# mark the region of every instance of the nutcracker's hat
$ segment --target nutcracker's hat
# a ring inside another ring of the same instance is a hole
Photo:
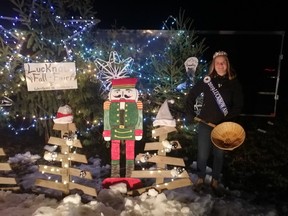
[[[137,78],[123,78],[119,79],[112,79],[111,81],[113,89],[114,88],[119,88],[123,89],[130,88],[135,88],[135,86],[138,80]]]

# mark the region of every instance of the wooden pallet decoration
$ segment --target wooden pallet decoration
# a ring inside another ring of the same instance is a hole
[[[88,163],[86,156],[81,154],[76,153],[71,151],[72,147],[82,148],[82,143],[75,137],[72,138],[68,136],[74,136],[77,129],[74,123],[69,123],[65,124],[54,124],[53,130],[61,131],[61,138],[57,137],[49,137],[48,143],[57,147],[61,149],[60,153],[54,152],[45,151],[44,155],[50,154],[54,161],[60,162],[62,167],[51,166],[45,165],[39,165],[39,172],[60,176],[61,181],[54,181],[46,179],[35,179],[35,185],[61,191],[65,194],[69,194],[70,190],[77,189],[88,195],[96,197],[97,195],[96,189],[94,188],[79,184],[72,181],[72,176],[92,180],[93,180],[91,173],[88,171],[81,170],[71,167],[72,162]]]
[[[160,193],[164,191],[165,190],[170,190],[182,187],[189,186],[192,184],[190,179],[188,178],[182,178],[184,179],[179,179],[169,182],[159,184],[146,187],[141,188],[134,190],[128,191],[127,194],[130,195],[134,196],[138,196],[145,192],[146,192],[150,189],[154,189],[158,191]]]
[[[190,180],[189,175],[184,169],[185,165],[183,158],[171,157],[166,155],[169,151],[173,150],[177,150],[182,148],[180,144],[177,140],[171,141],[166,141],[169,133],[177,131],[175,127],[161,126],[152,131],[152,136],[158,138],[159,141],[157,142],[146,143],[144,149],[146,151],[157,151],[157,154],[152,155],[145,153],[138,154],[136,157],[136,161],[148,162],[156,164],[156,170],[136,170],[132,171],[131,178],[155,178],[155,185],[142,188],[130,191],[128,191],[128,194],[135,195],[143,193],[152,188],[156,189],[158,192],[162,192],[164,190],[169,190],[187,186],[192,185],[192,181]],[[167,165],[175,166],[174,168],[169,170],[166,169]],[[170,149],[168,149],[164,146],[169,146]]]
[[[3,189],[6,190],[17,190],[20,188],[17,186],[12,186],[14,187],[9,186],[7,187],[3,185],[17,185],[17,183],[15,179],[16,178],[8,177],[0,177],[0,185],[1,185],[0,189],[3,190]],[[8,171],[12,170],[10,164],[8,163],[0,163],[0,171]],[[6,155],[3,149],[4,148],[0,148],[0,156],[4,156]]]

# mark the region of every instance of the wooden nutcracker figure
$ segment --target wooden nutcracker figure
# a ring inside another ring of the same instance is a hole
[[[121,143],[125,144],[126,154],[126,173],[125,177],[130,177],[133,170],[134,170],[135,150],[135,140],[141,140],[143,133],[143,105],[141,101],[138,101],[138,91],[135,87],[137,82],[137,78],[124,78],[120,79],[111,79],[112,87],[109,93],[108,100],[104,102],[104,127],[103,136],[105,141],[111,141],[111,177],[120,177],[120,167]]]

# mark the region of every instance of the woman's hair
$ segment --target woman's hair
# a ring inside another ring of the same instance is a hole
[[[227,73],[229,80],[231,80],[235,78],[236,76],[236,74],[230,63],[229,59],[228,58],[228,54],[224,51],[219,51],[214,53],[212,61],[210,65],[208,75],[213,76],[217,75],[217,73],[215,69],[215,59],[219,56],[225,57],[224,58],[227,63]]]

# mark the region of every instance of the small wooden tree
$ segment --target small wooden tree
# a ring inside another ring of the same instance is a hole
[[[49,188],[62,191],[63,193],[68,194],[70,190],[75,189],[81,190],[86,194],[93,196],[97,196],[96,189],[76,183],[72,180],[72,176],[77,176],[83,178],[92,180],[92,176],[90,172],[73,168],[71,166],[72,161],[77,162],[84,163],[88,163],[85,155],[78,154],[74,152],[70,152],[72,147],[82,148],[81,142],[75,137],[76,127],[74,123],[68,123],[66,124],[54,124],[53,130],[61,131],[61,138],[55,137],[50,137],[48,143],[56,146],[60,146],[61,151],[59,153],[52,151],[53,152],[46,151],[44,155],[48,155],[52,160],[61,162],[62,167],[58,167],[43,165],[39,165],[39,170],[43,173],[48,173],[61,176],[61,182],[48,180],[44,179],[36,179],[35,185]]]
[[[146,143],[144,150],[147,151],[157,151],[157,154],[151,155],[146,153],[138,154],[135,159],[139,162],[146,162],[155,163],[157,169],[151,170],[134,170],[131,177],[138,178],[155,178],[156,180],[155,184],[156,185],[138,189],[128,193],[135,194],[140,194],[144,192],[150,188],[154,188],[160,192],[164,190],[187,186],[192,184],[188,174],[183,167],[185,167],[185,164],[183,158],[172,157],[165,155],[169,152],[174,150],[181,149],[181,144],[177,141],[167,141],[168,134],[177,131],[175,127],[176,123],[171,114],[168,105],[167,99],[162,105],[153,124],[155,126],[160,126],[152,131],[152,136],[158,138],[158,142]],[[168,165],[175,167],[171,169],[167,169]]]

